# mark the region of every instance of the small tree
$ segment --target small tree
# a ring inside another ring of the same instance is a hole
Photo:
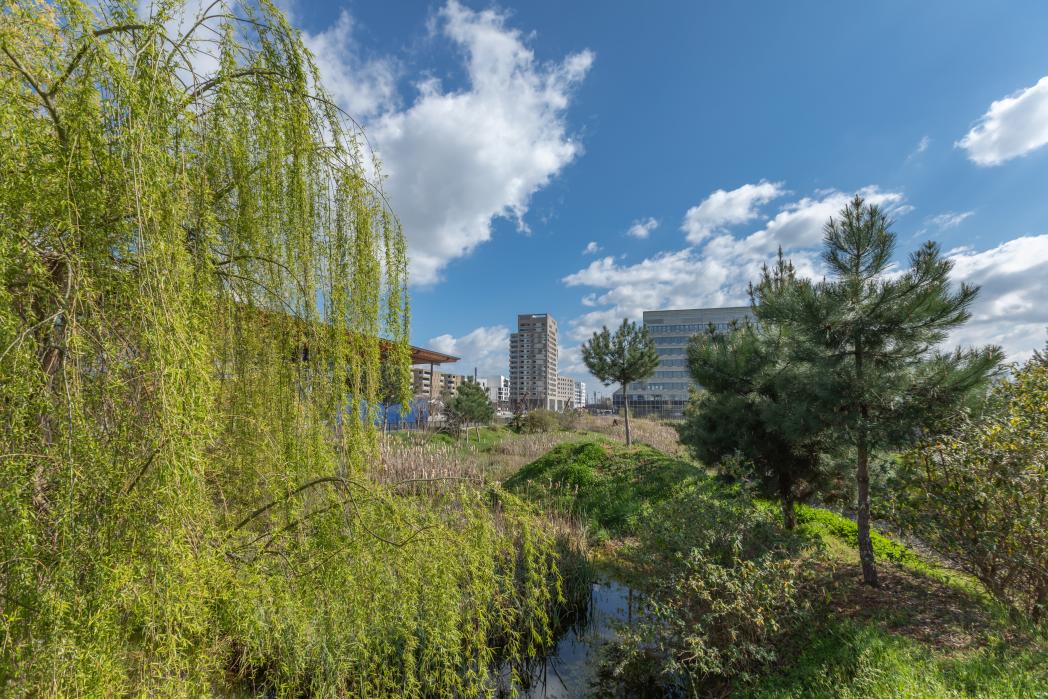
[[[772,295],[757,307],[758,323],[779,325],[789,332],[795,359],[806,361],[834,383],[834,389],[820,395],[821,410],[835,418],[842,440],[854,449],[856,464],[858,546],[865,584],[878,585],[870,529],[871,506],[869,464],[871,451],[903,448],[913,442],[919,431],[947,413],[974,388],[983,384],[1002,359],[996,346],[944,354],[933,350],[970,317],[968,309],[977,296],[977,288],[963,283],[954,291],[948,278],[953,263],[941,256],[938,245],[929,241],[911,255],[909,269],[899,274],[890,274],[896,236],[888,229],[892,223],[883,211],[858,196],[825,226],[825,259],[833,278],[821,282],[799,281],[788,293]]]
[[[458,387],[455,394],[446,404],[446,413],[451,421],[461,423],[465,428],[468,442],[468,429],[471,424],[481,425],[489,423],[494,416],[495,411],[486,391],[477,383],[470,381],[462,384]]]
[[[625,411],[625,433],[627,446],[631,445],[628,393],[628,384],[649,377],[660,363],[653,341],[645,328],[625,319],[613,336],[606,326],[594,333],[590,341],[582,345],[581,351],[584,362],[591,373],[606,386],[615,383],[621,384]]]
[[[796,525],[795,500],[803,501],[817,492],[826,475],[824,453],[831,448],[829,425],[819,408],[818,392],[826,389],[825,381],[810,364],[790,362],[788,338],[777,325],[757,326],[747,323],[721,335],[712,330],[693,338],[688,349],[688,366],[693,377],[704,389],[690,401],[680,432],[682,440],[699,459],[756,484],[763,494],[780,499],[785,527],[790,530]],[[796,282],[792,265],[781,254],[774,269],[765,268],[760,284],[750,290],[755,309],[764,298],[785,292]]]
[[[977,577],[994,596],[1039,621],[1048,604],[1048,478],[1048,365],[1035,356],[1009,380],[995,386],[989,402],[991,407],[975,420],[962,413],[952,419],[952,427],[943,435],[927,440],[903,458],[900,470],[899,518],[943,554]]]

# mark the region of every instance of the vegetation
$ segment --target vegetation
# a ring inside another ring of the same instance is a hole
[[[628,395],[628,385],[632,382],[643,380],[654,372],[659,363],[654,343],[645,328],[625,319],[613,336],[606,326],[593,334],[592,338],[581,346],[582,357],[589,371],[606,386],[615,383],[620,383],[624,402],[625,433],[627,446],[632,444]]]
[[[718,467],[723,474],[750,482],[766,496],[779,498],[786,528],[792,529],[796,522],[794,504],[818,494],[832,467],[828,462],[836,444],[820,402],[832,386],[813,364],[792,361],[789,331],[778,325],[757,326],[747,323],[726,333],[711,332],[693,337],[688,349],[689,372],[703,389],[688,405],[680,430],[681,440],[700,461]],[[765,269],[759,286],[753,292],[754,300],[790,293],[796,282],[793,266],[783,259],[781,252],[775,269]]]
[[[963,412],[952,419],[945,433],[925,441],[903,457],[898,487],[898,514],[909,528],[969,572],[977,577],[995,597],[1036,620],[1042,618],[1048,605],[1048,397],[1048,365],[1035,358],[1016,371],[1013,377],[996,385],[989,399],[990,407],[974,418]]]
[[[670,496],[677,486],[700,475],[699,470],[692,464],[673,458],[646,446],[623,447],[603,440],[564,443],[523,468],[505,482],[506,488],[543,502],[548,508],[566,511],[582,516],[591,526],[599,540],[610,536],[620,536],[634,530],[641,520],[649,516],[652,505]]]
[[[930,241],[910,256],[910,269],[898,275],[888,274],[896,240],[886,213],[857,197],[826,225],[824,258],[834,277],[818,283],[800,279],[783,293],[765,293],[767,287],[758,287],[753,308],[759,324],[766,327],[781,326],[789,336],[795,359],[807,363],[834,383],[833,391],[819,391],[819,411],[834,418],[841,438],[854,449],[857,498],[858,545],[865,584],[878,585],[870,532],[870,455],[876,450],[898,449],[911,443],[916,431],[928,427],[959,404],[972,389],[983,385],[1001,360],[1000,350],[994,347],[943,354],[932,350],[955,328],[966,322],[978,289],[964,284],[952,292],[949,275],[953,263],[942,257],[938,245]]]
[[[549,639],[548,609],[558,596],[553,536],[516,498],[456,481],[423,495],[375,478],[381,357],[404,373],[409,356],[405,244],[363,137],[326,97],[297,34],[269,2],[210,5],[194,23],[167,21],[186,12],[178,3],[159,3],[153,17],[140,18],[134,2],[25,2],[6,3],[0,17],[0,402],[0,688],[12,696],[201,696],[249,690],[273,696],[476,695],[490,685],[495,658],[528,656]],[[212,59],[216,72],[202,75],[198,62]]]
[[[446,403],[445,414],[450,422],[456,426],[465,427],[467,441],[469,434],[469,426],[474,425],[482,425],[490,423],[495,414],[495,410],[484,388],[478,384],[470,381],[459,386],[454,396]]]

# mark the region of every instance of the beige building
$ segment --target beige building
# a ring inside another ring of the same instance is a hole
[[[513,406],[527,409],[536,408],[560,409],[564,406],[559,391],[557,369],[558,356],[557,325],[555,320],[550,314],[518,314],[517,323],[517,332],[511,334],[509,355],[510,375],[510,399]]]
[[[412,392],[415,397],[434,397],[452,396],[461,384],[472,379],[463,375],[447,373],[420,367],[412,367]]]
[[[570,377],[564,376],[558,376],[557,382],[558,390],[558,399],[561,403],[560,408],[566,410],[571,409],[577,406],[576,399],[576,381]]]

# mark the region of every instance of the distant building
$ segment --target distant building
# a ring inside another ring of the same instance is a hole
[[[468,381],[472,381],[474,377],[448,373],[426,368],[412,367],[412,392],[414,396],[438,397],[454,395],[460,385]]]
[[[556,322],[550,314],[522,314],[517,316],[517,331],[511,334],[509,355],[510,375],[510,401],[513,406],[526,409],[545,408],[556,410],[563,408],[563,400],[559,395],[557,376],[558,351]]]
[[[486,381],[489,398],[497,407],[508,406],[510,402],[510,378],[500,375],[483,379]]]
[[[574,380],[574,408],[584,408],[587,404],[586,383]]]
[[[559,402],[558,409],[570,409],[577,406],[576,399],[576,381],[570,377],[564,376],[557,376],[557,397]]]
[[[669,418],[681,418],[689,397],[690,388],[700,388],[692,379],[687,366],[687,345],[694,335],[706,331],[712,325],[717,332],[726,332],[733,324],[754,320],[750,306],[718,308],[644,311],[643,323],[655,343],[660,362],[654,374],[646,380],[630,384],[628,394],[631,412],[638,415],[651,414]],[[613,397],[616,410],[622,409],[622,392],[619,388]]]

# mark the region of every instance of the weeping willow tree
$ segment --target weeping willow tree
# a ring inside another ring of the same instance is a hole
[[[382,362],[394,365],[409,385],[405,239],[381,189],[380,169],[360,129],[323,94],[315,67],[295,32],[270,2],[160,3],[142,13],[132,2],[4,1],[0,27],[0,688],[24,695],[204,695],[232,685],[265,687],[283,695],[474,693],[490,684],[487,673],[497,654],[522,654],[549,639],[545,610],[556,590],[551,541],[503,499],[496,517],[488,494],[458,488],[424,499],[405,497],[370,480]]]

